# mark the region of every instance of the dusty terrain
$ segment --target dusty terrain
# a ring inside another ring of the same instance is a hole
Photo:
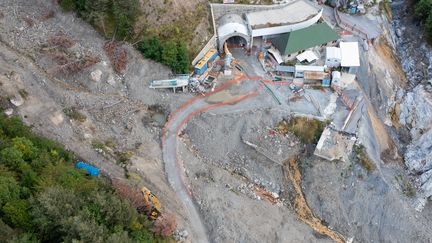
[[[404,80],[388,47],[381,42],[368,52],[362,52],[362,68],[358,73],[358,82],[367,100],[366,107],[360,117],[356,134],[376,166],[376,171],[367,172],[352,154],[348,161],[327,161],[317,157],[292,134],[283,135],[274,132],[275,125],[293,114],[332,119],[338,125],[348,112],[339,98],[333,104],[338,111],[328,117],[322,111],[327,109],[318,105],[331,103],[332,91],[307,90],[309,99],[290,100],[291,90],[286,86],[270,86],[283,102],[279,106],[258,80],[246,79],[213,96],[203,98],[196,107],[202,107],[235,99],[249,92],[257,91],[254,97],[204,111],[191,118],[176,139],[182,174],[192,195],[189,205],[183,206],[184,200],[176,194],[166,176],[162,148],[162,127],[174,111],[193,96],[188,93],[176,93],[148,89],[149,80],[169,77],[170,72],[166,67],[145,59],[127,44],[128,64],[124,74],[115,74],[103,49],[105,41],[88,25],[71,14],[61,13],[56,5],[48,1],[2,0],[0,5],[0,103],[5,108],[10,108],[38,133],[61,142],[68,148],[99,167],[111,177],[124,179],[135,185],[146,185],[160,198],[164,211],[174,212],[178,217],[179,229],[188,229],[192,243],[198,234],[193,230],[196,224],[202,224],[210,242],[333,242],[328,236],[338,239],[352,239],[356,242],[430,242],[432,207],[428,203],[420,214],[413,206],[415,200],[406,194],[410,180],[409,174],[397,163],[387,163],[401,159],[393,150],[401,147],[397,142],[394,148],[388,141],[401,135],[389,128],[393,121],[390,114],[397,90],[404,87]],[[52,71],[55,66],[46,49],[55,48],[49,45],[48,40],[59,33],[76,41],[67,51],[77,58],[92,54],[101,61],[74,74],[60,74]],[[264,75],[259,65],[252,65],[240,52],[235,54],[248,75]],[[167,1],[180,12],[205,1]],[[67,116],[65,109],[74,108],[86,117],[81,121]],[[190,222],[190,208],[196,210],[201,222]],[[151,3],[160,9],[164,1],[142,1],[142,5]],[[285,162],[297,156],[299,168]],[[131,154],[130,162],[123,161],[118,154]],[[44,18],[49,10],[54,10],[54,17]],[[310,226],[324,234],[317,233]]]

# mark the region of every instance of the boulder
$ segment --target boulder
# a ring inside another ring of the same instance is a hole
[[[99,82],[101,79],[102,75],[102,71],[98,69],[92,72],[91,73],[90,75],[92,80],[96,82]]]
[[[24,100],[22,96],[18,94],[17,94],[12,98],[11,97],[10,102],[17,107],[18,107],[24,104]]]
[[[11,116],[13,114],[14,110],[11,108],[7,109],[3,112],[8,116]]]

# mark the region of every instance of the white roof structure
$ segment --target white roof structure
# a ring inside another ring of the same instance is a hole
[[[359,51],[358,42],[340,42],[341,60],[341,66],[344,67],[359,67],[360,65]]]
[[[341,60],[341,52],[340,48],[334,47],[326,47],[326,59],[334,59]]]
[[[249,33],[249,32],[246,24],[243,19],[238,15],[234,14],[230,14],[223,17],[219,26],[217,30],[219,36],[222,37],[227,36],[234,33],[242,34],[248,37]]]
[[[316,66],[300,65],[295,65],[295,68],[296,72],[308,71],[319,72],[324,72],[324,66]]]
[[[278,63],[279,64],[283,63],[283,60],[281,55],[279,51],[272,47],[268,49],[268,52],[272,54]]]
[[[345,88],[352,83],[355,79],[355,75],[354,74],[344,73],[340,73],[339,71],[335,71],[331,73],[333,77],[332,81],[332,85],[335,85],[341,88]]]
[[[296,1],[285,6],[286,7],[276,9],[253,12],[246,14],[248,21],[252,28],[264,28],[272,26],[291,24],[297,23],[306,20],[312,16],[316,15],[320,10],[316,8],[308,2],[304,1]]]
[[[305,60],[310,63],[311,62],[315,60],[318,60],[319,59],[316,54],[312,51],[308,50],[309,51],[306,51],[296,56],[296,59],[300,61],[301,62]]]

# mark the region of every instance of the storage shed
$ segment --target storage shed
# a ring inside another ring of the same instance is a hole
[[[326,50],[326,59],[325,64],[329,67],[337,67],[341,65],[341,53],[340,48],[336,47],[327,47]]]
[[[325,68],[322,66],[312,66],[300,65],[296,65],[295,67],[295,71],[294,76],[297,78],[302,78],[305,76],[305,72],[324,72]]]

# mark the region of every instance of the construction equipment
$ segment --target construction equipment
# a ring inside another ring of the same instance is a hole
[[[144,213],[148,215],[149,219],[154,220],[158,219],[158,218],[161,214],[160,209],[162,208],[158,199],[148,188],[142,186],[141,191],[143,194],[144,199],[145,203],[149,206],[144,210]]]
[[[157,80],[151,81],[150,85],[149,87],[153,89],[161,89],[172,88],[174,92],[175,92],[177,88],[182,88],[183,92],[189,83],[189,75],[179,75],[172,79],[162,80]]]

